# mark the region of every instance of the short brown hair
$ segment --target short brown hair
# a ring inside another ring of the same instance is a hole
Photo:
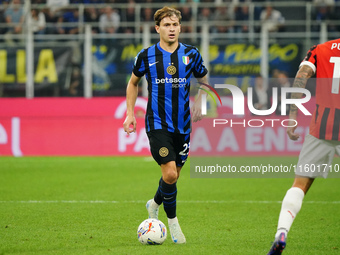
[[[179,23],[181,23],[182,15],[181,17],[181,12],[178,10],[177,9],[166,6],[161,9],[157,10],[154,15],[154,20],[156,25],[159,26],[162,19],[166,17],[170,17],[175,15],[179,20]]]

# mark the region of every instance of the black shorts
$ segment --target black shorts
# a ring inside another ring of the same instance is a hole
[[[160,165],[167,163],[171,161],[175,161],[177,166],[183,166],[187,159],[189,151],[190,143],[190,134],[184,134],[174,133],[163,130],[153,130],[147,133],[149,140],[151,153],[156,162]]]

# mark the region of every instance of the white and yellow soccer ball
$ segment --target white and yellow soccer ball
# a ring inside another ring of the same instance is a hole
[[[151,218],[143,221],[139,226],[137,230],[137,236],[140,243],[144,244],[155,245],[159,245],[163,243],[166,239],[167,235],[167,230],[165,225],[160,220]]]

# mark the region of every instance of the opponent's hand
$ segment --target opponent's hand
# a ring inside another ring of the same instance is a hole
[[[297,127],[298,126],[293,126],[295,127],[288,127],[287,129],[287,133],[290,139],[294,141],[298,140],[300,136],[300,134],[296,133],[295,132],[295,131]]]
[[[127,116],[123,124],[124,130],[128,135],[133,132],[136,132],[136,127],[137,123],[135,117],[133,116]],[[132,129],[131,127],[132,125]]]

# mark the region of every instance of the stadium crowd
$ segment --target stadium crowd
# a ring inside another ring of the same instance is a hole
[[[76,34],[80,33],[79,28],[76,23],[80,22],[91,23],[93,26],[92,33],[132,33],[136,32],[136,23],[143,22],[153,21],[153,13],[156,10],[147,6],[141,8],[140,13],[136,16],[136,11],[135,4],[147,4],[154,3],[159,4],[165,2],[160,0],[130,0],[126,1],[118,0],[35,0],[31,0],[32,7],[31,12],[34,34]],[[180,5],[179,8],[181,10],[183,18],[183,32],[193,32],[193,27],[189,24],[196,18],[198,22],[211,21],[216,22],[209,30],[213,33],[221,33],[236,32],[245,33],[249,32],[249,28],[245,21],[249,21],[251,14],[257,22],[268,23],[269,30],[273,32],[278,32],[286,30],[285,21],[287,19],[280,9],[268,1],[257,0],[171,0],[166,4],[174,5],[180,3],[188,3],[192,2],[205,3],[211,3],[210,8],[203,5],[198,8],[197,14],[194,18],[193,13],[192,5]],[[24,20],[23,0],[0,0],[0,34],[21,34]],[[315,0],[306,2],[313,2],[312,20],[317,22],[328,21],[328,31],[340,31],[340,24],[332,24],[331,20],[340,21],[340,16],[335,14],[340,11],[340,5],[337,4],[338,0]],[[251,2],[255,4],[254,12],[250,14],[249,3]],[[318,31],[320,26],[318,25],[312,25],[312,31]],[[84,12],[76,6],[80,4],[85,5]],[[260,32],[260,26],[255,28],[256,32]],[[126,4],[124,8],[121,8],[122,4]],[[283,3],[285,1],[274,1]],[[286,1],[288,6],[290,1]],[[137,21],[136,17],[141,17]],[[107,7],[103,4],[109,4]],[[295,19],[299,19],[297,15]],[[118,7],[113,6],[117,4]]]
[[[150,32],[155,34],[153,15],[155,11],[165,1],[157,0],[47,0],[31,0],[31,6],[30,10],[33,34],[40,36],[35,37],[36,42],[46,40],[42,35],[75,35],[84,33],[84,24],[91,24],[93,34],[126,34],[143,33],[142,23],[150,23]],[[234,33],[245,36],[250,32],[261,32],[261,24],[267,23],[270,32],[294,32],[299,31],[297,26],[290,26],[288,21],[297,20],[305,20],[306,10],[302,8],[289,8],[290,1],[240,0],[170,0],[165,4],[175,6],[182,12],[182,33],[201,32],[201,26],[196,24],[209,23],[209,31],[212,41],[216,42],[221,34],[232,33],[230,39],[237,38]],[[13,47],[19,39],[17,35],[25,34],[26,9],[24,0],[0,0],[0,42]],[[327,21],[327,28],[329,32],[340,32],[340,16],[335,14],[340,11],[340,0],[306,0],[301,2],[311,3],[313,8],[310,13],[312,22],[311,32],[319,32],[321,21]],[[79,79],[79,61],[74,61],[78,63],[72,74],[72,79],[68,94],[74,96],[82,94],[79,84],[75,86]],[[270,101],[261,88],[254,100],[259,100],[259,108],[265,107]],[[302,25],[300,31],[305,32],[306,27]],[[256,22],[251,24],[252,19]]]

